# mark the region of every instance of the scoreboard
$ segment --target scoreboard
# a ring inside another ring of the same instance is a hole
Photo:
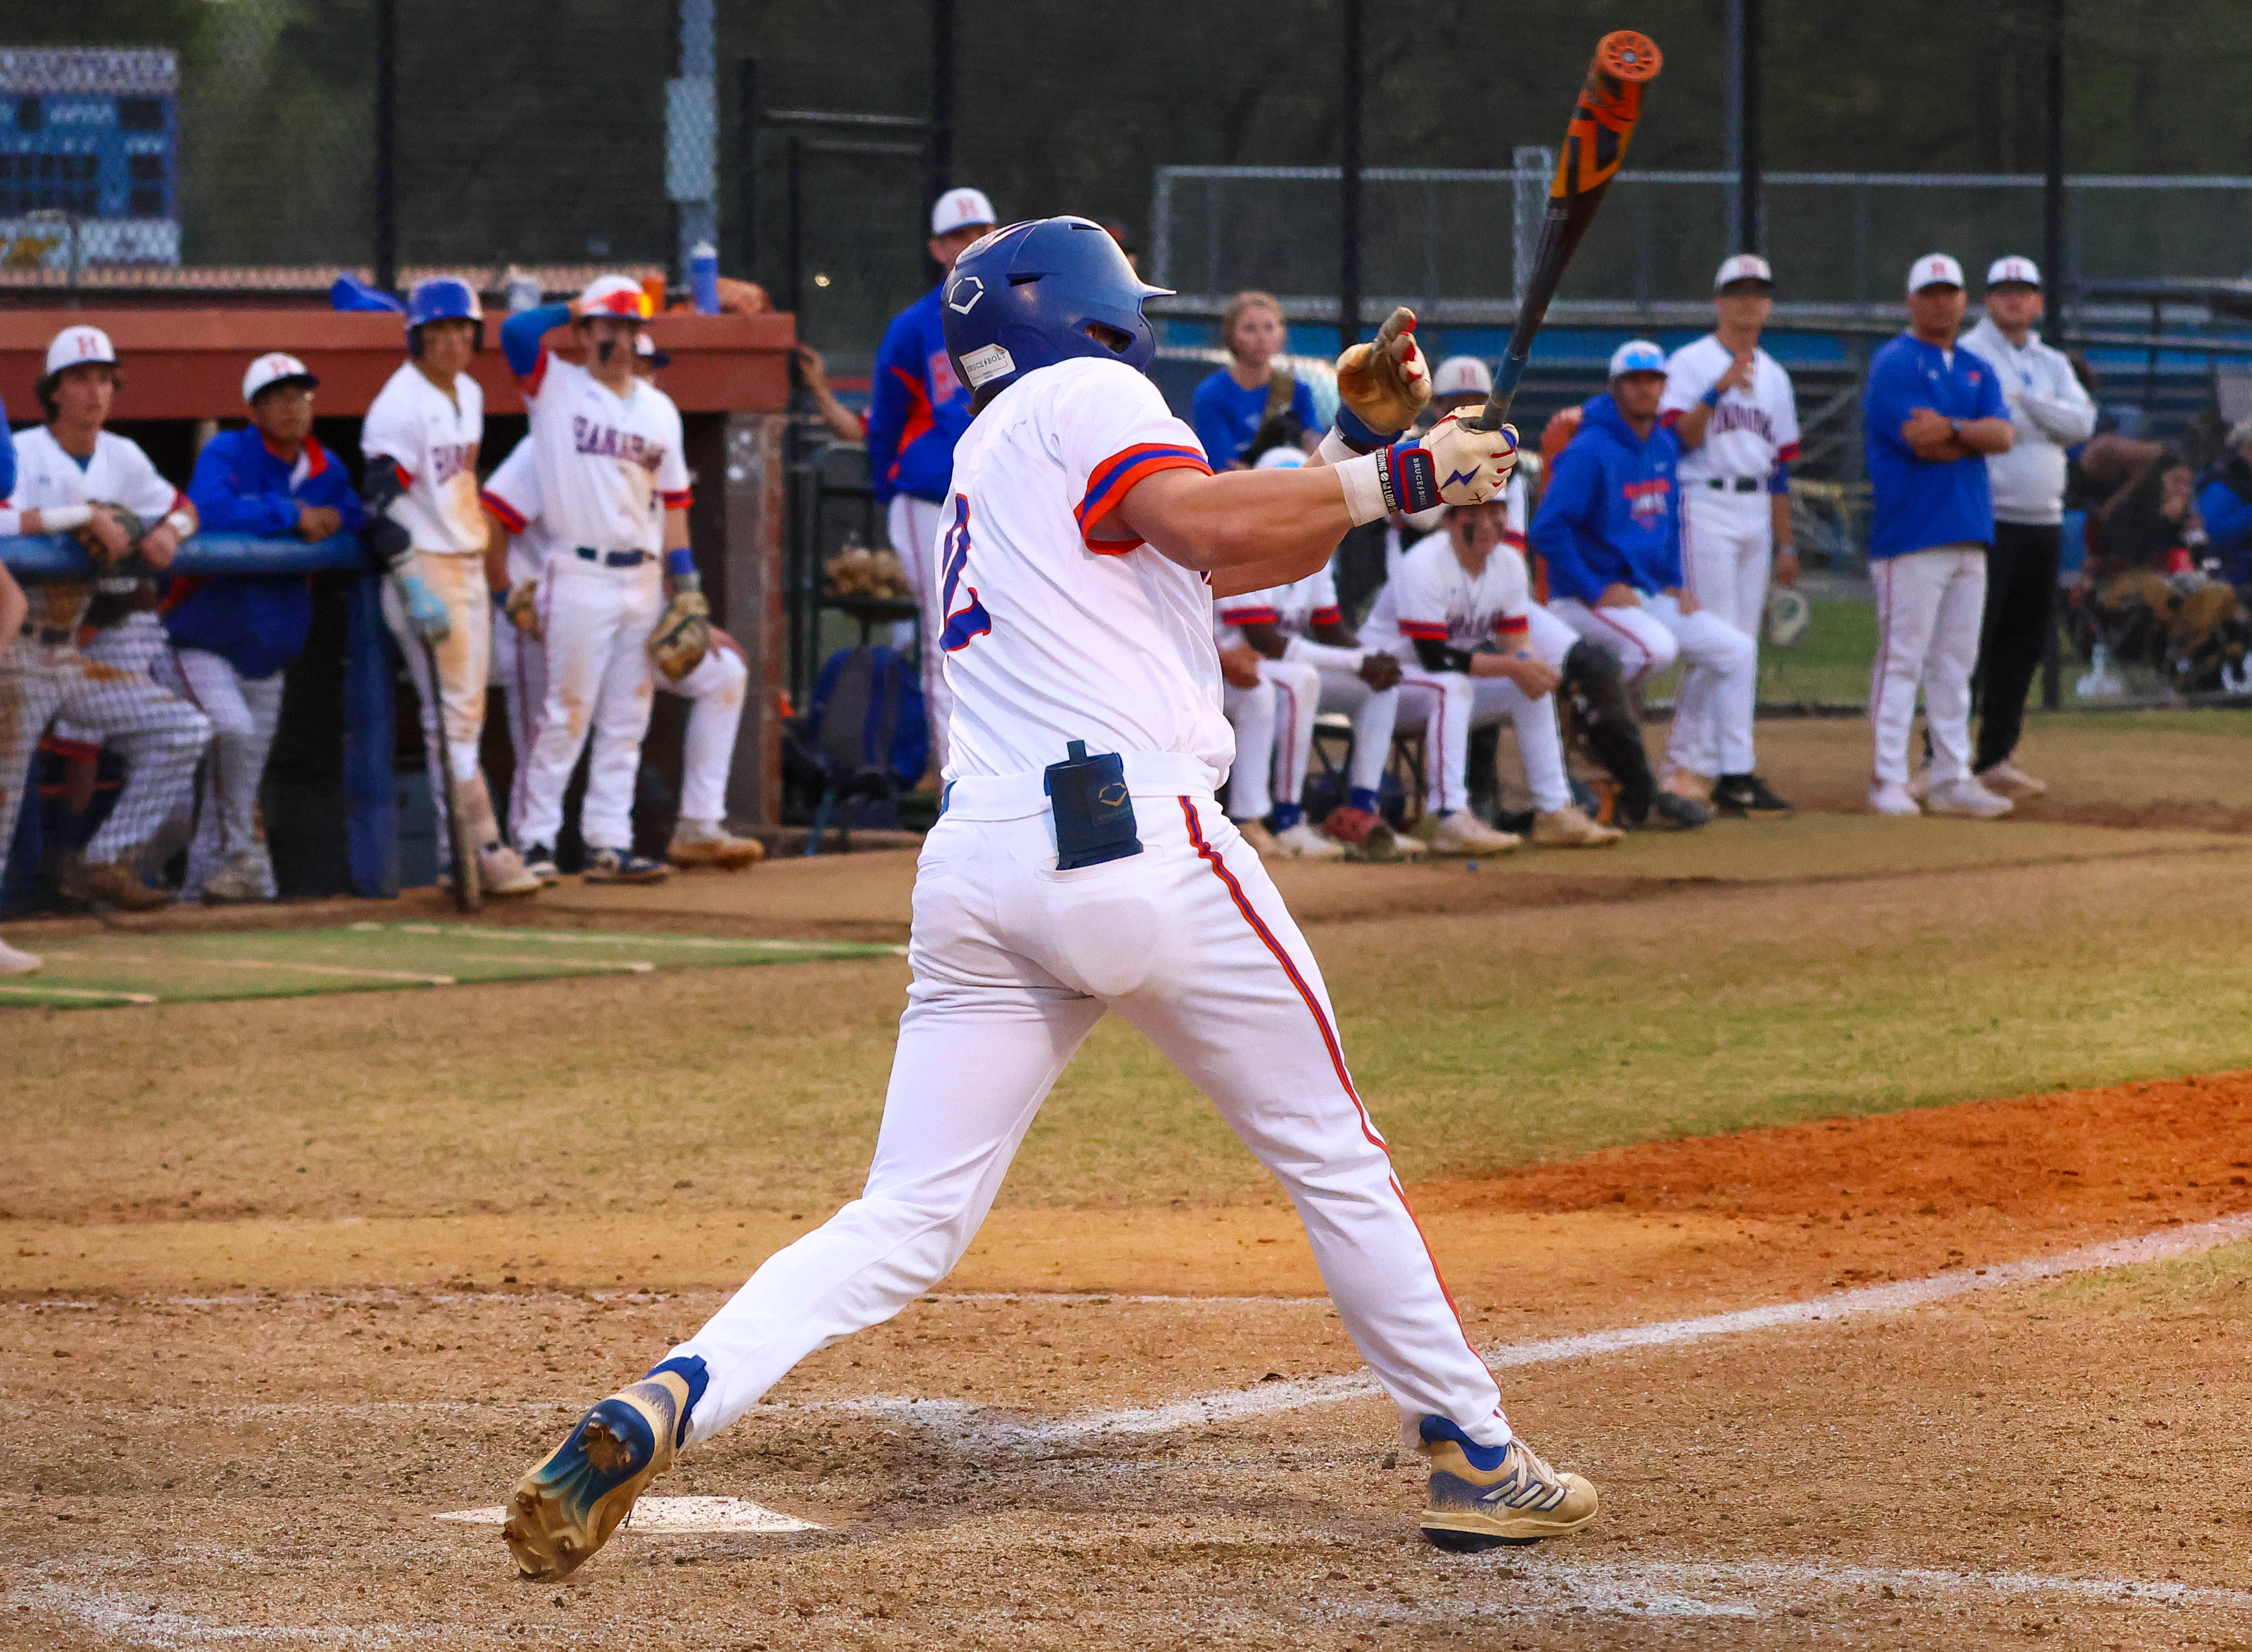
[[[58,268],[93,263],[178,263],[177,184],[178,76],[177,53],[159,49],[43,48],[0,50],[0,267]]]

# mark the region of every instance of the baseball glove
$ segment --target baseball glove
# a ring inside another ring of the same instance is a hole
[[[712,644],[708,603],[700,591],[691,590],[676,592],[652,635],[649,648],[655,663],[670,681],[678,682],[702,662]]]
[[[108,502],[93,502],[115,516],[123,528],[126,538],[125,549],[116,551],[106,544],[90,523],[77,530],[75,536],[98,566],[107,568],[114,566],[137,548],[147,530],[142,519],[135,512],[121,505]]]
[[[1373,344],[1355,344],[1337,358],[1338,392],[1345,406],[1372,432],[1388,436],[1408,429],[1430,401],[1431,382],[1425,361],[1414,337],[1414,317],[1411,310],[1401,306],[1387,319]]]

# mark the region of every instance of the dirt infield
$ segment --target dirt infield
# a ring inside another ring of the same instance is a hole
[[[2252,1246],[1939,1301],[1922,1308],[1618,1351],[1560,1355],[1501,1376],[1512,1416],[1531,1440],[1604,1486],[1610,1513],[1578,1540],[1475,1560],[1440,1558],[1413,1536],[1414,1462],[1395,1454],[1382,1401],[1303,1399],[1357,1365],[1282,1211],[1005,1211],[942,1295],[806,1363],[754,1415],[684,1465],[666,1492],[747,1497],[819,1526],[791,1536],[627,1534],[568,1586],[515,1585],[493,1531],[432,1518],[490,1503],[580,1406],[705,1315],[747,1260],[687,1259],[696,1287],[620,1294],[598,1261],[671,1246],[639,1218],[595,1228],[544,1272],[496,1288],[302,1288],[252,1272],[256,1289],[179,1292],[83,1227],[17,1232],[19,1282],[75,1232],[70,1295],[19,1289],[0,1316],[0,1392],[31,1425],[0,1443],[0,1474],[25,1494],[0,1512],[0,1644],[52,1647],[196,1644],[841,1646],[1486,1646],[1996,1645],[2054,1635],[2068,1646],[2235,1645],[2252,1638]],[[1970,1269],[2252,1211],[2252,1074],[2237,1073],[1649,1144],[1416,1193],[1481,1347],[1797,1299],[1849,1302],[1839,1285]],[[1232,1421],[1157,1420],[1115,1439],[1095,1426],[1114,1410],[1246,1393],[1273,1401]],[[226,1224],[139,1225],[185,1256]],[[1270,1295],[1248,1298],[1234,1254],[1254,1253]],[[787,1239],[787,1223],[726,1236],[740,1249]]]

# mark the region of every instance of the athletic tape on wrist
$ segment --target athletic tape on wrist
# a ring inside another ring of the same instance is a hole
[[[1333,427],[1324,434],[1317,449],[1315,456],[1319,464],[1332,467],[1342,464],[1357,455],[1356,451],[1348,445]]]
[[[172,526],[177,538],[184,539],[193,534],[198,527],[197,518],[186,511],[176,510],[167,514],[163,519],[163,524]]]
[[[1346,459],[1330,467],[1339,479],[1348,511],[1354,526],[1363,525],[1383,519],[1388,514],[1381,479],[1384,455],[1372,453]]]
[[[92,509],[87,503],[75,504],[43,508],[39,510],[44,532],[67,532],[83,526],[92,519]]]

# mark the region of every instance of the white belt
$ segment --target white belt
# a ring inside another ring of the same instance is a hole
[[[964,775],[949,781],[944,791],[943,813],[949,818],[1004,822],[1049,812],[1044,772],[1033,771],[1004,775]],[[1212,797],[1215,787],[1210,767],[1201,760],[1178,753],[1128,752],[1121,754],[1129,792],[1132,795]]]

